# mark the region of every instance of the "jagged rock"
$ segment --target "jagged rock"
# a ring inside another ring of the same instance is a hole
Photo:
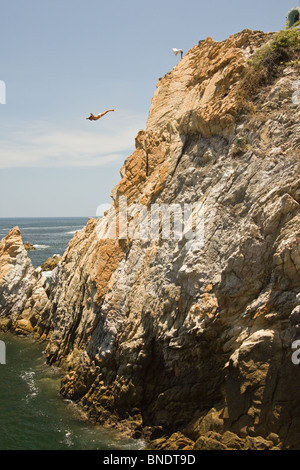
[[[51,271],[55,269],[58,264],[61,260],[61,256],[56,254],[46,260],[41,266],[42,271]]]
[[[46,304],[48,299],[45,289],[45,280],[40,271],[34,269],[28,256],[24,246],[19,228],[15,227],[9,233],[0,243],[0,329],[11,330],[21,334],[32,333]]]
[[[139,133],[136,139],[136,150],[126,161],[121,171],[121,182],[113,189],[113,205],[101,220],[90,220],[86,228],[71,241],[53,280],[50,299],[39,326],[41,335],[48,339],[47,354],[49,363],[65,364],[71,371],[63,381],[62,394],[78,401],[91,416],[101,419],[108,414],[126,421],[137,409],[144,425],[160,427],[173,435],[156,443],[159,448],[177,448],[186,442],[175,433],[183,428],[183,435],[195,449],[260,448],[279,447],[267,435],[277,435],[281,446],[292,447],[300,443],[294,390],[300,385],[300,373],[290,360],[289,316],[298,303],[299,277],[299,156],[297,152],[299,109],[292,101],[297,74],[295,70],[262,91],[257,101],[255,115],[238,116],[236,106],[239,77],[252,50],[271,36],[258,32],[245,31],[220,43],[208,39],[192,49],[172,71],[159,81],[151,106],[146,130]],[[104,238],[105,227],[114,228],[114,220],[122,214],[122,196],[126,196],[129,207],[136,202],[150,208],[151,203],[171,205],[205,203],[205,243],[200,249],[193,249],[186,239],[137,239],[129,229],[134,216],[128,221],[128,236]],[[189,424],[199,412],[201,417]],[[283,106],[278,96],[285,97]]]
[[[195,443],[190,439],[185,436],[182,433],[178,432],[171,435],[168,439],[162,438],[157,439],[152,441],[150,445],[148,450],[152,448],[156,450],[191,450],[195,448]]]

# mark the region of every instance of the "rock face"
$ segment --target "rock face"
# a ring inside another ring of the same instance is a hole
[[[62,386],[62,394],[77,401],[93,420],[127,422],[138,436],[142,427],[152,431],[151,447],[163,449],[277,449],[300,447],[300,422],[297,394],[300,384],[300,370],[292,361],[292,341],[299,338],[300,313],[299,178],[299,103],[293,98],[299,86],[297,65],[287,68],[273,84],[261,90],[256,100],[254,114],[238,115],[239,79],[250,55],[273,35],[245,30],[220,43],[209,38],[190,50],[174,69],[159,81],[153,98],[146,129],[136,136],[136,149],[121,168],[121,182],[112,190],[113,204],[102,220],[90,219],[85,229],[75,234],[52,276],[49,300],[35,328],[36,333],[47,342],[46,352],[49,363],[65,366],[67,370]],[[149,217],[154,207],[166,211],[172,208],[174,224],[180,211],[182,224],[168,234],[161,219],[152,233]],[[200,212],[199,220],[193,212],[195,208]]]
[[[39,269],[35,270],[32,265],[30,260],[27,255],[26,249],[23,243],[19,228],[15,227],[9,233],[0,243],[0,329],[8,330],[9,329],[18,333],[32,333],[48,300],[45,285],[46,280],[42,275]]]

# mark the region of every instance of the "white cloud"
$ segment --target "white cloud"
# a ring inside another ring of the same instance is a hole
[[[28,122],[24,124],[22,122],[6,123],[0,134],[0,168],[33,167],[48,168],[106,166],[115,161],[125,159],[134,149],[135,136],[144,122],[144,116],[134,115],[123,111],[105,116],[101,120],[93,122],[88,121],[83,118],[80,122],[75,119],[57,122],[48,121]]]

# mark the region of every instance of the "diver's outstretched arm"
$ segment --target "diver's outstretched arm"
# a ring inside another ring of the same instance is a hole
[[[114,111],[114,109],[111,109],[107,110],[104,112],[98,115],[100,117],[101,117],[108,113],[109,112]]]

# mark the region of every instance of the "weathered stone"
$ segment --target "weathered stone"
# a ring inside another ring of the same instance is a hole
[[[149,449],[153,448],[156,450],[192,450],[194,447],[195,443],[190,439],[185,436],[182,433],[179,432],[172,434],[168,439],[164,438],[157,439],[151,442],[148,448]]]
[[[0,328],[6,330],[12,330],[19,334],[25,334],[32,333],[48,300],[46,289],[46,280],[39,269],[35,270],[32,265],[23,243],[19,228],[15,227],[9,233],[0,243]]]

